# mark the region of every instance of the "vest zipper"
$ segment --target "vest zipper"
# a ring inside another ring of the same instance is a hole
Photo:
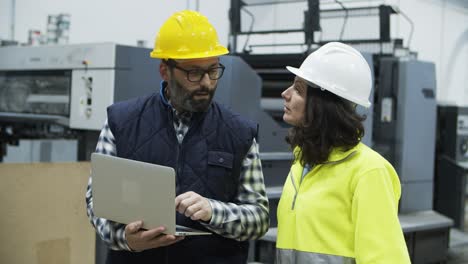
[[[183,155],[182,150],[183,143],[188,135],[190,130],[190,127],[189,129],[182,140],[182,142],[178,144],[177,150],[176,161],[176,179],[180,176],[182,172],[181,171],[183,167],[183,159],[179,158]],[[178,185],[176,183],[176,190]],[[176,138],[177,140],[177,135]]]
[[[178,144],[176,159],[176,182],[180,174],[182,173],[181,170],[183,166],[182,161],[182,159],[180,159],[183,144],[187,137],[189,137],[190,134],[193,129],[197,128],[200,122],[196,118],[195,116],[192,116],[191,124],[190,124],[188,129],[182,140],[182,142]],[[177,134],[176,134],[174,130],[174,134],[176,138],[177,142],[178,142]],[[178,186],[176,183],[176,188],[177,190]]]
[[[180,175],[181,171],[180,173],[181,167],[181,163],[179,159],[181,150],[181,144],[178,144],[176,156],[176,190],[177,188],[177,180]]]

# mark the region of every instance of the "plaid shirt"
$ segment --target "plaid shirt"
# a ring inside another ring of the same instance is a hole
[[[262,168],[257,144],[254,139],[251,147],[243,161],[238,189],[238,195],[234,201],[226,203],[211,199],[208,199],[212,209],[212,217],[210,223],[205,223],[201,222],[206,228],[217,234],[240,241],[259,238],[265,234],[269,226],[269,207],[264,185]],[[93,211],[92,182],[92,173],[89,179],[86,196],[87,208],[87,213],[91,222],[102,239],[114,250],[131,250],[127,243],[124,230],[125,225],[101,218],[95,217]],[[115,140],[106,120],[106,122],[100,134],[96,150],[96,152],[115,156],[116,152]],[[174,127],[179,143],[181,143],[189,128],[189,123],[191,118],[190,114],[178,115],[174,109]]]

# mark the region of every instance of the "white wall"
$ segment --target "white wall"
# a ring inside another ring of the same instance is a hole
[[[22,42],[26,42],[28,29],[46,30],[47,14],[71,13],[70,43],[82,43],[110,41],[130,45],[136,45],[137,40],[146,40],[148,48],[152,46],[156,33],[166,18],[175,11],[189,8],[194,9],[198,8],[216,27],[222,43],[227,45],[229,30],[228,11],[230,0],[187,0],[183,1],[151,0],[136,0],[132,1],[120,0],[25,0],[16,2],[15,37]],[[464,0],[372,0],[364,1],[342,0],[347,6],[358,5],[376,5],[380,3],[396,5],[412,20],[415,26],[410,48],[418,53],[420,59],[435,62],[437,71],[438,100],[455,102],[461,105],[468,105],[468,1]],[[256,29],[262,29],[300,27],[305,3],[269,7],[263,6],[255,21]],[[0,0],[0,39],[9,39],[10,33],[11,0]],[[303,34],[291,34],[284,36],[266,35],[250,39],[250,44],[296,42],[303,41]],[[348,24],[344,37],[373,34],[378,24],[371,22],[361,22],[361,24]],[[392,37],[403,38],[408,45],[409,24],[400,16],[392,16]],[[300,48],[286,47],[271,48],[277,52],[298,52]],[[323,37],[334,34],[338,37],[339,31],[328,30],[323,33]],[[321,0],[322,7],[332,6],[332,0]],[[328,24],[339,29],[341,21],[337,20]],[[241,48],[244,43],[241,37],[237,45]],[[249,22],[246,15],[245,28]]]
[[[0,39],[9,39],[10,37],[10,25],[11,15],[10,17],[11,11],[11,1],[7,0],[0,0]]]
[[[439,86],[441,89],[440,98],[455,99],[459,104],[468,105],[468,1],[465,0],[464,3],[451,4],[449,0],[443,13],[445,23],[441,35],[441,60],[438,62],[440,79]],[[464,4],[464,8],[459,7]]]
[[[456,103],[460,105],[468,106],[468,1],[464,0],[413,0],[409,1],[393,1],[412,19],[415,26],[412,40],[410,44],[411,49],[417,51],[420,59],[436,62],[438,92],[437,97],[439,101],[447,101]],[[398,18],[396,36],[407,39],[409,32],[409,24],[401,18]]]
[[[47,15],[52,14],[67,13],[71,14],[70,43],[110,42],[116,42],[121,44],[136,45],[137,40],[146,40],[150,47],[157,31],[162,24],[173,12],[187,8],[187,1],[147,0],[137,0],[131,1],[123,0],[38,0],[20,1],[16,0],[16,39],[22,42],[27,42],[28,29],[36,29],[46,33]],[[10,37],[9,18],[10,14],[11,0],[0,0],[0,10],[2,16],[0,26],[0,38],[4,39]],[[7,23],[3,23],[5,13],[7,17]]]

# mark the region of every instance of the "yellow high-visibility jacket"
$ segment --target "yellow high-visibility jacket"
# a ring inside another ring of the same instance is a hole
[[[377,153],[360,142],[357,146],[345,152],[335,149],[331,152],[327,163],[314,166],[307,174],[303,175],[303,167],[298,160],[299,149],[295,149],[296,161],[292,166],[284,185],[277,212],[278,220],[277,263],[347,263],[370,264],[376,263],[383,264],[405,264],[410,263],[408,252],[398,217],[398,203],[401,193],[400,183],[397,174],[391,164]]]

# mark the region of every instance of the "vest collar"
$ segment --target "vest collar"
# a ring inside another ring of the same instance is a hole
[[[159,92],[161,100],[165,106],[172,108],[172,107],[168,100],[166,99],[165,94],[165,88],[166,88],[168,84],[165,80],[161,81],[160,86],[160,94]]]

